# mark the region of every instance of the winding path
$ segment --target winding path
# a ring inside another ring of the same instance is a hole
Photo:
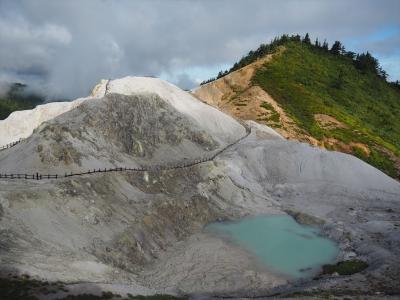
[[[190,167],[207,162],[213,161],[216,157],[224,152],[233,146],[237,144],[249,136],[251,132],[251,127],[244,123],[239,121],[246,131],[246,134],[234,142],[208,155],[201,158],[192,160],[188,162],[184,162],[173,164],[158,165],[154,166],[144,166],[136,168],[123,167],[109,168],[101,168],[78,173],[66,173],[62,175],[58,174],[43,174],[36,172],[33,174],[0,174],[0,179],[22,179],[26,180],[59,179],[68,177],[79,176],[90,174],[100,173],[107,172],[118,172],[127,171],[146,172],[163,171]],[[8,149],[18,144],[24,140],[20,140],[18,142],[10,143],[13,145],[2,150]],[[106,87],[105,96],[107,92],[107,86],[110,81],[108,81]]]
[[[219,155],[228,149],[237,144],[250,135],[251,129],[248,125],[243,122],[238,120],[238,122],[246,129],[246,134],[234,142],[201,158],[173,164],[158,165],[152,166],[145,166],[134,168],[124,167],[106,168],[102,168],[76,173],[54,174],[43,174],[36,172],[29,174],[0,174],[0,179],[22,179],[26,180],[59,179],[68,177],[107,172],[118,172],[127,171],[146,172],[163,171],[191,167],[203,163],[212,161]],[[17,141],[9,144],[0,148],[0,151],[9,149],[24,141],[26,139],[21,139]],[[109,93],[111,80],[108,79],[105,86],[104,97]]]

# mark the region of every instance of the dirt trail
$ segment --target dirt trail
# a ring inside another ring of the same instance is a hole
[[[240,122],[246,130],[246,134],[235,141],[218,150],[212,152],[207,156],[192,160],[188,161],[184,161],[177,163],[172,164],[168,163],[161,165],[147,166],[143,166],[138,168],[126,167],[106,168],[102,168],[86,171],[82,171],[73,173],[57,174],[42,174],[38,172],[33,172],[33,175],[29,174],[0,174],[0,179],[9,179],[14,180],[18,179],[25,180],[33,180],[35,181],[48,179],[49,180],[60,179],[68,177],[80,176],[85,175],[90,175],[98,173],[115,172],[125,172],[129,171],[140,172],[152,172],[172,170],[176,169],[193,167],[200,164],[212,161],[218,156],[233,146],[237,144],[246,138],[251,134],[251,127],[244,123],[245,122]],[[8,149],[12,147],[21,142],[21,140],[12,145]],[[107,87],[106,90],[107,93]]]

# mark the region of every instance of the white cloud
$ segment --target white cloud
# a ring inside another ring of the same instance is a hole
[[[22,81],[43,87],[50,95],[73,97],[85,95],[101,78],[118,77],[128,75],[164,76],[185,87],[217,74],[213,72],[216,66],[226,66],[236,61],[250,50],[282,33],[310,33],[312,37],[326,38],[330,41],[339,40],[354,40],[361,36],[366,36],[385,26],[400,26],[398,15],[400,1],[344,0],[330,1],[308,0],[299,1],[229,0],[194,0],[190,1],[168,0],[116,1],[106,0],[64,1],[42,0],[0,0],[0,80]],[[398,50],[399,44],[379,41],[383,45],[374,52],[378,55],[388,50],[384,45]],[[386,57],[390,62],[390,53]]]

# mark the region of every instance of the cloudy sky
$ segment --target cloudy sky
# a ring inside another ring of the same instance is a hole
[[[155,76],[169,80],[183,88],[192,88],[203,80],[216,75],[219,70],[227,68],[250,50],[278,35],[309,32],[312,38],[326,39],[331,43],[335,40],[341,40],[348,50],[359,52],[368,50],[379,59],[384,69],[388,71],[391,80],[400,80],[400,1],[396,0],[204,0],[67,0],[0,0],[0,81],[23,82],[44,90],[51,97],[64,97],[73,98],[86,95],[101,78],[114,78],[130,75]]]

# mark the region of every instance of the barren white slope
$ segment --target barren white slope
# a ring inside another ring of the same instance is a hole
[[[55,102],[37,106],[37,107],[31,110],[18,111],[12,112],[8,118],[0,122],[0,147],[23,138],[30,136],[34,130],[44,122],[54,118],[63,113],[69,111],[78,106],[85,100],[89,98],[81,98],[71,102]]]
[[[6,120],[0,121],[0,147],[23,138],[30,136],[34,130],[43,123],[77,107],[84,101],[88,99],[101,98],[106,94],[115,93],[126,95],[131,95],[139,93],[155,93],[174,107],[180,112],[191,118],[204,130],[212,135],[220,142],[224,143],[233,141],[240,135],[245,133],[245,129],[231,117],[199,101],[190,94],[167,82],[157,78],[141,77],[127,77],[115,80],[102,80],[93,90],[90,97],[80,98],[71,102],[59,102],[40,105],[31,110],[13,112]]]
[[[39,105],[33,109],[30,110],[16,111],[10,114],[9,117],[4,120],[0,120],[0,147],[30,136],[36,128],[40,126],[43,123],[56,117],[77,107],[86,100],[94,98],[100,98],[104,96],[106,92],[106,87],[108,80],[101,80],[93,89],[89,97],[79,98],[73,101],[63,102],[55,102]]]
[[[144,77],[125,77],[120,79],[112,80],[108,83],[106,93],[117,93],[126,95],[130,95],[138,93],[150,92],[158,94],[161,98],[169,103],[178,111],[192,118],[204,130],[220,141],[234,141],[238,136],[245,134],[245,129],[231,117],[208,105],[203,103],[191,95],[172,84],[158,78]]]
[[[30,136],[37,127],[39,127],[42,123],[52,119],[79,106],[84,100],[95,98],[100,98],[105,95],[107,80],[101,80],[101,82],[94,87],[89,97],[79,98],[73,101],[63,102],[55,102],[39,105],[33,109],[29,110],[17,111],[11,113],[9,117],[4,120],[0,120],[0,147]]]

